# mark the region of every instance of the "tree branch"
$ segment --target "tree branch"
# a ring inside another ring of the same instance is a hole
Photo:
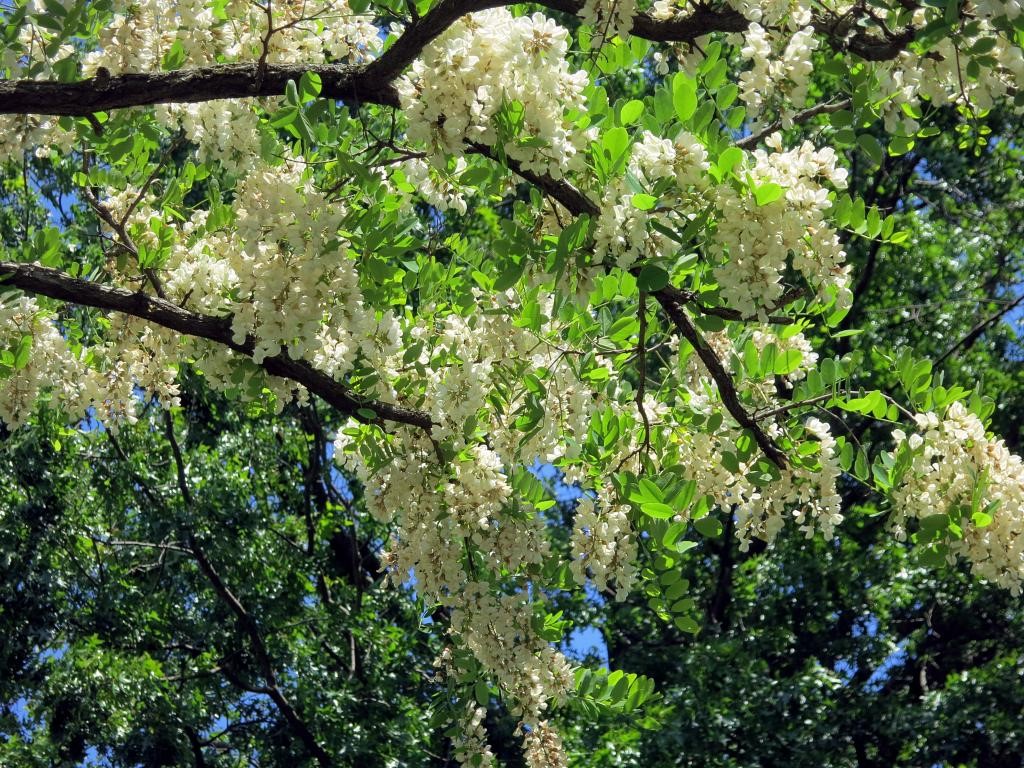
[[[655,297],[682,336],[692,344],[717,385],[723,404],[740,426],[751,431],[758,445],[770,460],[780,468],[786,467],[786,457],[745,409],[739,399],[732,379],[713,350],[709,347],[697,328],[692,324],[682,308],[682,304],[694,300],[689,294],[670,285],[650,294]],[[516,173],[562,204],[574,215],[595,215],[599,210],[597,205],[567,181],[554,179],[522,168],[515,161],[507,160],[507,166]],[[470,147],[477,153],[493,158],[491,148],[470,142]],[[794,301],[803,291],[792,295],[787,293],[783,301]],[[725,309],[731,319],[741,319],[731,317],[732,310]]]
[[[234,341],[230,318],[204,315],[181,308],[170,302],[142,293],[71,277],[62,271],[33,264],[0,261],[0,280],[25,292],[108,311],[117,311],[187,335],[212,341],[251,358],[255,348],[255,340],[249,336],[242,344]],[[357,394],[304,360],[293,360],[285,350],[277,355],[265,358],[260,365],[268,374],[288,379],[302,385],[344,414],[364,423],[396,422],[430,431],[433,424],[429,414],[395,404],[373,400]]]
[[[266,686],[258,691],[268,695],[311,754],[323,768],[333,765],[333,760],[316,739],[311,730],[279,688],[276,675],[271,658],[256,621],[225,583],[205,552],[192,529],[186,529],[189,546],[200,570],[210,583],[214,591],[235,615],[241,628],[247,634]],[[169,412],[165,412],[165,433],[172,450],[179,489],[187,510],[192,512],[193,499],[187,480],[182,453],[174,431],[173,418]]]
[[[160,72],[106,75],[72,83],[23,79],[0,82],[0,114],[32,114],[88,116],[99,111],[164,103],[194,103],[220,99],[283,96],[288,79],[298,81],[307,70],[321,77],[323,97],[361,103],[374,103],[395,107],[400,103],[392,81],[421,53],[424,47],[467,13],[511,4],[505,0],[442,0],[429,13],[411,23],[402,35],[377,59],[365,65],[269,65],[264,61],[244,62]],[[688,16],[660,21],[643,12],[634,18],[632,34],[657,42],[689,43],[712,32],[742,32],[751,24],[741,13],[729,7],[714,9],[698,4]],[[811,23],[817,32],[827,38],[835,50],[848,51],[870,61],[894,59],[915,37],[918,29],[911,27],[879,37],[858,23],[862,17],[852,13],[839,21],[819,15]],[[575,15],[582,7],[582,0],[545,0],[543,7]]]
[[[732,379],[715,353],[687,316],[683,308],[672,300],[662,301],[663,307],[682,337],[690,343],[716,383],[723,404],[741,428],[749,430],[760,448],[777,467],[784,468],[787,464],[785,456],[755,420],[745,409],[739,399]]]
[[[223,99],[279,96],[284,94],[288,80],[298,81],[304,72],[313,71],[321,77],[322,86],[321,95],[326,98],[398,106],[398,93],[388,80],[369,75],[366,67],[346,65],[267,65],[262,71],[256,61],[160,72],[119,74],[72,83],[34,80],[0,81],[0,114],[35,114],[81,116],[114,109],[166,103],[195,103]]]
[[[850,97],[837,102],[821,103],[796,113],[791,118],[791,125],[800,125],[822,114],[831,114],[849,107],[853,103]],[[779,119],[762,130],[740,139],[736,142],[736,146],[745,149],[751,149],[767,137],[783,128],[783,121]]]
[[[1017,298],[1003,307],[995,313],[976,324],[970,331],[947,349],[935,362],[936,367],[943,364],[950,357],[961,350],[969,350],[985,332],[989,328],[996,324],[1000,319],[1024,303],[1024,293]]]

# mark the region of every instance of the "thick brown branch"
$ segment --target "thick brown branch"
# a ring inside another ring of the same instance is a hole
[[[633,19],[632,34],[656,42],[691,43],[704,35],[716,32],[741,32],[748,29],[751,22],[738,11],[728,6],[713,8],[707,5],[694,3],[689,5],[690,13],[670,19],[656,19],[646,13],[639,14]],[[834,49],[848,51],[868,60],[877,61],[895,58],[913,39],[917,30],[908,28],[894,34],[879,36],[859,24],[864,17],[858,14],[851,14],[837,23],[835,19],[820,14],[811,21],[815,31],[827,38]],[[545,0],[540,5],[576,15],[583,6],[582,0]]]
[[[398,106],[398,95],[389,80],[370,75],[365,67],[342,65],[267,65],[262,75],[256,62],[228,64],[166,72],[120,74],[73,83],[31,80],[0,81],[0,114],[36,114],[81,116],[114,109],[165,103],[195,103],[221,99],[279,96],[284,94],[288,79],[298,81],[304,72],[313,71],[320,76],[322,83],[321,95],[328,98]]]
[[[0,261],[0,278],[4,283],[29,293],[104,310],[121,312],[187,335],[213,341],[251,358],[255,347],[254,339],[248,338],[241,344],[234,340],[229,318],[198,314],[142,292],[135,292],[72,277],[58,270],[37,265]],[[259,364],[269,374],[291,380],[303,386],[343,413],[365,423],[395,422],[430,430],[433,424],[429,414],[391,403],[376,401],[357,394],[305,361],[292,359],[286,351],[265,359]]]
[[[569,182],[563,179],[558,179],[523,168],[520,164],[510,158],[504,158],[504,165],[516,174],[562,205],[575,216],[587,214],[595,218],[600,212],[598,205]],[[497,162],[501,162],[495,150],[487,145],[476,142],[466,142],[473,153],[486,157]]]
[[[386,52],[367,65],[268,65],[262,61],[225,64],[166,72],[107,74],[75,83],[29,80],[0,81],[0,114],[34,114],[88,116],[100,111],[164,103],[194,103],[220,99],[281,96],[289,79],[297,81],[306,70],[321,76],[323,97],[348,101],[396,106],[400,103],[392,81],[420,54],[425,46],[467,13],[510,4],[505,0],[442,0],[427,15],[412,22]],[[642,13],[634,18],[633,34],[657,42],[689,43],[712,32],[739,32],[749,27],[749,21],[731,7],[714,9],[698,4],[688,16],[663,21]],[[868,60],[886,60],[896,57],[915,37],[917,30],[913,27],[881,36],[859,25],[862,16],[852,14],[838,22],[820,15],[811,22],[817,32],[827,38],[835,50],[848,51]],[[549,0],[540,5],[575,15],[584,4],[579,0]]]

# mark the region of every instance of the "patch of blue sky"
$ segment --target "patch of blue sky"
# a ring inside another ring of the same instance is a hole
[[[566,656],[577,661],[597,661],[600,667],[607,669],[609,665],[608,649],[602,632],[595,626],[588,625],[573,629],[562,643],[560,648]]]

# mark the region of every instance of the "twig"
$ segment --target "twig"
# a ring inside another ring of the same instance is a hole
[[[716,383],[723,404],[741,428],[749,430],[760,448],[772,463],[781,469],[786,467],[787,463],[784,454],[745,409],[739,399],[734,385],[730,376],[717,356],[707,343],[700,332],[692,323],[681,306],[671,301],[661,303],[682,337],[690,343]]]
[[[935,362],[936,367],[940,366],[950,357],[962,349],[969,349],[984,333],[987,329],[1024,302],[1024,292],[1017,299],[1007,304],[994,314],[978,323],[965,335],[947,349]]]
[[[800,125],[822,114],[830,114],[848,108],[852,103],[852,99],[847,98],[837,102],[819,104],[801,111],[792,116],[791,121],[793,125]],[[738,140],[735,145],[743,149],[750,149],[754,147],[767,137],[783,128],[783,121],[780,119],[759,131]]]

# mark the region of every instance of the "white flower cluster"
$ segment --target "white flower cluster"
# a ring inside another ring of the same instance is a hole
[[[208,226],[209,211],[198,210],[185,222],[166,221],[144,201],[136,206],[125,222],[131,247],[160,245],[153,222],[174,232],[156,276],[167,298],[183,308],[206,315],[229,315],[236,343],[254,342],[252,360],[205,340],[185,337],[115,314],[103,342],[89,347],[88,364],[102,384],[103,395],[90,399],[98,417],[109,421],[132,420],[139,399],[133,388],[140,386],[167,408],[177,403],[176,370],[181,361],[192,359],[213,386],[238,392],[246,399],[260,398],[265,387],[271,389],[279,409],[296,396],[304,399],[308,393],[290,381],[266,376],[251,364],[281,353],[309,362],[331,376],[344,377],[358,361],[380,367],[400,352],[401,329],[393,312],[380,312],[364,303],[355,262],[337,231],[346,211],[336,203],[329,203],[312,185],[306,168],[291,161],[276,166],[258,165],[235,187],[228,224],[214,230]],[[139,191],[129,187],[106,195],[103,204],[116,221],[122,219]],[[134,291],[142,287],[134,260],[122,272],[112,257],[106,268],[116,284]],[[72,399],[65,398],[70,414],[79,412]],[[120,242],[120,235],[110,231],[109,236]]]
[[[490,768],[495,765],[495,757],[487,741],[487,737],[483,722],[486,715],[486,710],[470,701],[466,706],[464,716],[459,723],[458,734],[454,737],[453,744],[456,758],[461,765],[468,765],[477,768]]]
[[[640,259],[669,255],[677,245],[660,232],[649,227],[652,220],[671,227],[696,215],[704,204],[704,197],[711,180],[705,175],[709,167],[705,148],[695,136],[684,131],[673,140],[660,138],[645,130],[639,142],[633,145],[627,174],[616,179],[605,188],[594,235],[595,243],[594,264],[614,261],[616,266],[626,269]],[[673,185],[659,201],[656,210],[640,210],[633,203],[634,194],[628,184],[628,176],[645,181],[650,189],[661,179],[672,179]]]
[[[811,27],[806,27],[794,33],[786,43],[785,47],[779,54],[774,50],[775,36],[769,34],[759,23],[752,23],[745,35],[745,43],[741,52],[742,57],[753,62],[751,69],[744,71],[740,77],[740,96],[746,105],[748,117],[752,120],[755,129],[763,123],[761,117],[765,107],[770,104],[780,106],[783,126],[790,127],[793,112],[803,107],[807,99],[807,92],[813,67],[811,58],[819,43]]]
[[[468,582],[458,604],[452,611],[452,630],[489,673],[493,674],[512,701],[511,713],[523,722],[533,726],[540,722],[551,701],[562,701],[574,685],[573,672],[564,656],[549,643],[538,636],[533,627],[533,603],[525,590],[512,594],[496,594],[490,583]]]
[[[108,424],[122,414],[134,422],[134,408],[140,402],[134,390],[141,387],[149,397],[155,397],[162,406],[167,409],[180,405],[177,378],[177,368],[180,352],[178,335],[166,329],[154,327],[138,319],[125,315],[116,314],[111,316],[111,328],[106,337],[106,345],[90,349],[96,359],[110,358],[107,364],[99,369],[109,371],[106,375],[107,406],[99,410],[98,416]],[[112,408],[114,393],[120,394]]]
[[[16,363],[24,363],[0,379],[0,418],[10,428],[18,427],[30,417],[43,393],[50,392],[53,400],[62,402],[71,410],[83,411],[91,404],[98,404],[107,399],[100,378],[92,374],[69,349],[51,317],[42,311],[34,299],[22,296],[0,301],[0,350],[11,352]],[[20,359],[26,352],[19,349],[22,344],[31,344],[27,358]]]
[[[572,687],[572,673],[564,657],[534,630],[535,610],[541,597],[534,582],[552,556],[545,519],[532,505],[517,498],[512,480],[537,458],[552,461],[578,456],[582,440],[566,442],[565,434],[586,435],[596,401],[591,386],[582,384],[561,350],[542,339],[553,335],[552,321],[545,321],[539,334],[512,324],[518,309],[512,295],[476,296],[481,310],[465,318],[455,314],[434,317],[432,307],[423,307],[421,324],[408,329],[408,343],[423,346],[419,356],[425,407],[437,422],[432,440],[460,451],[459,458],[446,467],[438,466],[434,446],[422,432],[398,428],[388,446],[392,454],[386,465],[368,468],[358,442],[343,432],[336,442],[336,457],[353,469],[364,483],[368,507],[376,516],[397,521],[397,533],[384,560],[394,582],[415,574],[415,589],[427,600],[451,609],[453,636],[461,647],[471,650],[489,678],[495,681],[522,721],[525,750],[534,758],[558,766],[559,742],[543,720],[551,702],[562,699]],[[624,509],[603,503],[578,543],[594,579],[614,579],[617,588],[625,591],[632,582],[636,547]],[[537,393],[540,419],[529,436],[510,426]],[[529,390],[516,383],[536,371],[542,372],[546,387]],[[466,422],[475,422],[488,434],[486,445],[464,431]],[[554,314],[549,301],[541,309],[547,318]],[[400,368],[399,356],[385,367]],[[488,397],[499,386],[501,397]]]
[[[579,12],[582,22],[592,28],[591,47],[596,50],[616,36],[623,40],[627,40],[631,31],[637,8],[636,0],[586,0]]]
[[[470,448],[471,458],[457,462],[445,478],[432,459],[434,450],[418,435],[401,430],[398,435],[408,435],[405,455],[378,472],[371,473],[351,454],[343,454],[346,442],[339,437],[339,459],[346,460],[365,482],[368,504],[377,516],[398,516],[398,532],[384,560],[394,582],[401,582],[414,572],[417,592],[428,602],[450,607],[452,633],[463,648],[469,649],[513,705],[514,714],[527,724],[537,724],[552,701],[564,698],[573,684],[572,672],[564,656],[539,636],[533,626],[535,600],[527,581],[538,573],[550,550],[544,521],[528,504],[521,508],[513,497],[506,474],[497,456],[482,444]],[[495,591],[495,583],[507,584],[508,591]]]
[[[989,110],[999,101],[1019,92],[1019,85],[1024,79],[1024,51],[1019,42],[997,32],[992,22],[998,18],[1014,20],[1021,14],[1021,4],[1016,0],[1009,1],[972,3],[974,23],[965,27],[958,41],[948,38],[941,39],[923,56],[905,50],[893,61],[878,64],[875,68],[880,94],[883,105],[886,130],[912,135],[920,128],[918,121],[910,116],[925,100],[936,106],[960,104],[970,109]],[[941,9],[928,9],[921,7],[914,14],[914,25],[923,26],[929,22],[929,12],[941,14]],[[973,73],[970,66],[978,67]],[[1016,112],[1024,108],[1018,105]]]
[[[811,19],[811,8],[818,4],[807,0],[728,0],[730,6],[739,11],[748,20],[770,27],[780,27],[794,29],[807,25]],[[853,4],[847,0],[834,0],[828,4],[830,11],[838,15],[846,13]]]
[[[1003,441],[987,435],[981,420],[960,402],[953,402],[942,415],[932,412],[915,415],[917,431],[908,436],[901,429],[893,432],[898,450],[911,450],[913,462],[892,495],[894,508],[892,523],[899,538],[905,538],[907,518],[922,520],[940,515],[948,515],[949,523],[960,528],[960,536],[951,536],[947,541],[951,558],[958,556],[969,560],[974,575],[1009,589],[1013,595],[1019,595],[1024,577],[1024,464],[1020,456],[1011,453]]]
[[[526,762],[528,768],[567,768],[568,764],[560,736],[546,721],[541,721],[536,726],[525,732],[524,743]]]
[[[332,376],[346,375],[360,355],[373,362],[397,352],[400,331],[393,313],[380,315],[364,304],[355,263],[337,232],[345,212],[341,206],[327,201],[313,186],[301,165],[287,162],[277,166],[257,165],[237,186],[233,203],[234,229],[207,233],[203,225],[207,214],[197,213],[173,248],[166,266],[166,289],[169,295],[204,313],[230,311],[235,341],[240,344],[249,336],[256,338],[255,363],[286,350],[293,359],[307,359]]]
[[[585,495],[578,501],[573,525],[572,544],[573,559],[570,567],[577,585],[584,585],[589,578],[597,589],[603,591],[614,586],[616,600],[625,600],[636,581],[637,544],[629,520],[629,506],[610,503],[608,499],[611,493],[605,493],[599,498],[600,506],[589,496]]]
[[[436,424],[432,434],[438,441],[451,441],[457,448],[465,444],[464,428],[468,420],[481,417],[480,426],[488,429],[494,450],[508,466],[537,459],[548,461],[577,456],[579,443],[565,440],[565,435],[585,435],[595,403],[591,387],[582,385],[569,366],[557,364],[561,356],[558,349],[538,339],[550,332],[549,324],[537,336],[513,324],[515,304],[506,294],[487,296],[477,293],[475,299],[481,311],[469,317],[448,315],[428,325],[418,325],[410,330],[411,341],[425,344],[419,359],[425,369],[425,405]],[[528,436],[507,428],[531,396],[526,388],[517,388],[510,392],[508,402],[500,409],[487,401],[487,394],[502,380],[521,378],[532,370],[546,370],[549,380],[543,400],[543,417]],[[430,359],[445,351],[452,362],[438,367],[430,367]],[[541,311],[550,316],[550,295]]]
[[[441,211],[453,210],[461,214],[467,213],[467,203],[459,186],[455,183],[454,178],[464,171],[467,165],[464,158],[460,157],[455,160],[455,166],[451,171],[438,168],[436,164],[429,164],[420,158],[412,158],[401,164],[407,182],[424,201]]]
[[[337,377],[349,372],[359,351],[372,361],[397,352],[400,332],[393,314],[386,314],[378,321],[374,309],[364,306],[354,261],[337,235],[344,210],[316,191],[297,165],[258,168],[239,183],[235,198],[237,250],[226,255],[238,281],[231,287],[236,298],[231,304],[236,342],[253,333],[257,340],[255,362],[286,349],[291,358],[317,361],[318,367]]]
[[[816,149],[809,141],[794,150],[782,151],[780,136],[775,135],[767,141],[772,153],[759,149],[753,153],[754,164],[749,173],[754,185],[779,185],[784,191],[776,199],[759,205],[752,192],[725,184],[717,186],[717,226],[711,249],[721,260],[714,272],[726,304],[749,316],[765,314],[783,294],[782,276],[789,265],[801,274],[822,300],[829,300],[830,291],[837,291],[839,305],[847,305],[851,298],[848,286],[850,267],[844,264],[845,253],[835,231],[828,225],[826,216],[831,204],[823,180],[842,190],[846,184],[847,171],[837,166],[837,156],[832,148]]]
[[[227,61],[253,61],[262,58],[266,40],[266,62],[271,63],[307,63],[342,62],[357,63],[376,54],[381,46],[380,36],[370,17],[354,15],[346,0],[330,0],[313,8],[302,2],[271,2],[273,30],[268,39],[268,15],[263,5],[237,0],[230,1],[218,16],[204,0],[141,0],[117,0],[113,5],[114,18],[100,31],[97,50],[86,54],[83,60],[83,73],[88,76],[103,66],[111,73],[155,71],[176,47],[182,54],[181,66],[196,67]]]
[[[0,419],[12,429],[26,422],[39,403],[49,397],[49,402],[76,419],[90,415],[102,421],[107,429],[116,431],[121,424],[134,423],[143,401],[135,390],[141,386],[166,409],[178,404],[176,340],[171,332],[153,328],[134,318],[118,314],[111,315],[109,332],[104,342],[74,353],[59,329],[56,318],[41,309],[34,299],[22,296],[0,304],[0,349],[11,351],[16,365],[0,379]],[[27,343],[27,358],[19,359],[19,349]]]
[[[397,81],[403,111],[408,119],[408,139],[426,144],[442,163],[445,154],[462,155],[469,141],[495,147],[502,141],[501,150],[525,169],[560,177],[568,171],[584,167],[584,152],[590,140],[588,132],[577,130],[566,115],[585,111],[582,94],[588,78],[584,71],[570,72],[565,57],[568,45],[568,32],[541,14],[516,18],[503,7],[465,16],[425,47],[408,74]],[[496,122],[503,116],[516,126],[517,137],[503,136]]]
[[[719,508],[736,518],[736,535],[744,552],[754,538],[772,542],[791,519],[808,538],[818,530],[827,538],[833,538],[835,527],[842,522],[841,498],[837,490],[837,481],[841,474],[834,439],[827,424],[813,418],[804,423],[808,436],[819,445],[817,456],[819,465],[812,469],[801,466],[790,466],[783,470],[778,480],[756,484],[747,477],[762,456],[758,451],[746,462],[740,462],[738,472],[727,471],[722,465],[722,454],[737,454],[736,442],[741,435],[735,428],[723,427],[716,436],[698,432],[680,439],[682,465],[687,467],[687,476],[697,481],[699,495],[711,496]],[[777,438],[782,432],[777,426],[767,429],[770,436]]]
[[[752,537],[771,542],[784,527],[788,516],[809,539],[819,530],[825,538],[833,539],[835,529],[843,520],[837,483],[841,473],[835,440],[828,425],[816,418],[809,418],[804,425],[809,435],[817,441],[820,448],[817,455],[819,466],[814,469],[798,466],[790,467],[783,471],[781,479],[757,489],[744,479],[737,478],[735,490],[740,500],[735,508],[737,537],[741,540],[741,549],[746,550]]]
[[[749,475],[763,455],[757,450],[747,461],[738,461],[732,472],[723,465],[724,454],[739,455],[737,444],[743,432],[728,419],[713,433],[682,425],[673,426],[670,438],[680,465],[686,468],[686,477],[697,482],[696,496],[711,496],[719,508],[736,519],[736,533],[745,551],[754,537],[771,543],[788,521],[795,522],[809,538],[818,530],[829,539],[843,519],[837,485],[841,473],[835,440],[827,423],[810,417],[805,423],[806,442],[815,442],[817,447],[811,455],[818,461],[813,469],[797,464],[782,470],[779,480],[754,484]],[[691,410],[706,415],[721,407],[708,393],[715,392],[715,384],[702,363],[694,356],[689,359],[682,383]],[[817,359],[801,333],[783,339],[768,330],[756,330],[753,339],[756,347],[773,343],[781,349],[799,349],[804,357],[793,376],[802,377]],[[747,380],[741,385],[767,403],[778,402],[770,374],[762,380]],[[743,354],[723,332],[708,335],[707,340],[720,359]],[[761,424],[772,439],[782,437],[780,425],[766,421]]]
[[[650,11],[650,15],[654,18],[663,21],[671,19],[680,19],[693,14],[693,4],[685,0],[655,0]]]
[[[232,100],[226,99],[192,104],[157,105],[154,110],[158,120],[166,126],[179,126],[192,143],[196,145],[198,158],[203,161],[218,161],[231,171],[247,172],[253,158],[259,156],[261,145],[257,104],[251,100]]]
[[[924,100],[938,106],[958,103],[973,109],[988,110],[999,100],[1015,94],[1024,75],[1024,51],[1018,41],[999,32],[993,22],[1016,19],[1021,13],[1021,2],[988,0],[971,4],[968,17],[972,22],[961,29],[956,40],[949,37],[937,41],[924,55],[903,49],[890,60],[872,64],[872,73],[878,84],[879,99],[887,131],[912,137],[920,127],[914,116]],[[802,0],[767,0],[731,0],[731,4],[752,22],[742,38],[741,55],[752,64],[740,77],[741,97],[755,128],[771,121],[777,111],[784,127],[789,127],[794,113],[805,106],[813,53],[820,45],[820,38],[811,26],[813,5]],[[938,7],[919,5],[913,14],[912,25],[922,30],[944,10]],[[837,19],[854,10],[852,2],[830,3],[830,14]],[[878,23],[885,23],[893,14],[885,8],[878,8],[873,12]]]
[[[54,64],[75,56],[74,47],[67,43],[62,43],[54,55],[47,55],[53,32],[33,22],[33,15],[24,20],[13,44],[6,44],[0,51],[0,79],[20,79],[32,76],[36,79],[57,79]],[[62,153],[69,153],[75,141],[75,132],[59,128],[57,117],[25,114],[21,115],[0,115],[0,163],[11,159],[21,162],[26,153],[32,152],[38,156],[45,156],[51,147]],[[46,13],[45,9],[34,0],[28,4],[31,14]]]

